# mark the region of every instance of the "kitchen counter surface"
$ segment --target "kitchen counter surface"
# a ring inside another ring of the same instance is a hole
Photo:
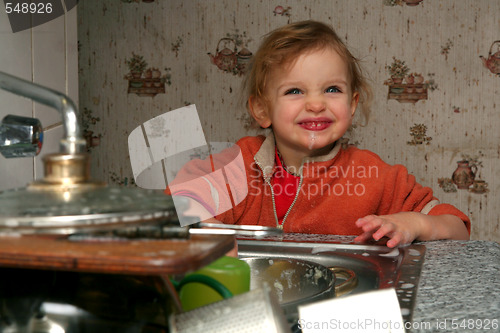
[[[411,326],[407,331],[412,333],[433,332],[500,332],[500,246],[497,242],[479,241],[461,241],[443,240],[441,241],[420,242],[414,243],[426,246],[426,251],[418,287],[416,301],[413,311]],[[286,234],[282,240],[302,242],[332,242],[351,243],[354,237],[348,236]]]
[[[434,241],[419,243],[426,246],[425,258],[417,293],[416,303],[413,316],[411,332],[500,332],[500,245],[494,242],[478,241]]]

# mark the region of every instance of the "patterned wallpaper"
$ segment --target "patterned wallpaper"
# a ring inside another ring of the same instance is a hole
[[[207,141],[235,141],[243,135],[255,135],[261,131],[252,127],[242,101],[240,88],[247,65],[262,36],[271,30],[286,23],[307,19],[321,20],[332,25],[362,63],[374,90],[375,98],[370,119],[359,118],[344,140],[361,148],[371,149],[391,164],[404,163],[423,185],[432,187],[440,200],[454,204],[469,215],[473,221],[472,238],[500,241],[500,170],[498,166],[500,155],[500,118],[497,113],[500,99],[500,0],[309,0],[265,0],[85,0],[78,4],[79,38],[80,107],[85,132],[92,155],[92,171],[95,178],[124,186],[134,186],[126,139],[132,130],[146,121],[165,112],[196,103]]]

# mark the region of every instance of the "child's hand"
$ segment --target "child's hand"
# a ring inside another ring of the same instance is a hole
[[[379,216],[371,215],[361,218],[356,221],[356,226],[360,227],[364,232],[353,240],[357,242],[363,242],[372,238],[377,241],[384,237],[388,237],[387,246],[393,248],[401,244],[408,244],[414,241],[420,234],[420,213],[410,212],[404,212],[395,214]]]
[[[372,238],[378,241],[384,236],[390,238],[386,245],[391,248],[395,247],[400,244],[408,244],[417,239],[422,241],[442,239],[448,239],[465,240],[469,239],[469,233],[463,221],[455,215],[428,215],[416,212],[402,212],[394,214],[378,216],[372,215],[361,218],[356,221],[356,225],[363,230],[362,234],[354,239],[358,242],[363,242]]]

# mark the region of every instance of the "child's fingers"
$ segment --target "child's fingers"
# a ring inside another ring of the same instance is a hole
[[[401,233],[396,232],[392,237],[392,238],[389,239],[386,244],[388,248],[393,248],[402,243],[403,238]]]
[[[372,238],[372,233],[370,232],[365,232],[358,236],[353,240],[356,242],[364,242]]]
[[[380,226],[380,222],[378,219],[372,218],[368,218],[370,219],[361,219],[357,221],[360,221],[355,223],[364,231],[359,235],[353,240],[357,242],[362,242],[373,239],[373,233],[378,230]]]
[[[355,242],[364,242],[368,240],[373,239],[377,241],[383,238],[384,236],[389,238],[389,241],[386,243],[388,247],[392,248],[396,246],[402,242],[404,237],[401,232],[397,232],[397,226],[392,222],[387,220],[379,216],[371,215],[360,219],[356,220],[356,225],[363,230],[363,233],[354,239]]]
[[[401,244],[411,243],[415,239],[414,232],[411,227],[386,218],[383,216],[370,215],[359,219],[355,222],[356,226],[362,229],[362,234],[356,237],[353,241],[360,242],[364,242],[371,239],[378,241],[384,237],[390,238],[389,239],[386,244],[388,247],[393,248]]]
[[[373,233],[373,238],[377,241],[381,239],[382,237],[386,236],[390,237],[391,235],[395,230],[395,226],[393,223],[389,222],[386,222],[381,224],[377,231]]]
[[[371,215],[363,218],[358,219],[355,224],[365,232],[372,231],[370,230],[374,230],[377,228],[381,225],[382,221],[378,216]]]
[[[359,221],[359,223],[363,223],[370,222],[374,220],[379,219],[379,217],[375,215],[369,215],[362,218],[360,218],[356,221],[356,225]]]

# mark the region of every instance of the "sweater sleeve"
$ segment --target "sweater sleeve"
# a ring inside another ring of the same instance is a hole
[[[404,166],[400,165],[389,166],[388,164],[382,167],[385,169],[382,173],[383,191],[383,195],[380,208],[383,214],[390,214],[407,211],[422,212],[425,206],[434,200],[438,200],[433,195],[432,189],[428,187],[424,187],[418,183],[413,175],[409,174]]]
[[[443,204],[439,204],[433,207],[428,214],[428,215],[432,215],[434,216],[448,214],[454,215],[460,218],[464,223],[466,227],[469,234],[470,236],[471,230],[471,222],[468,216],[452,205],[444,203]]]
[[[470,219],[462,212],[453,205],[442,203],[433,195],[433,190],[429,187],[425,187],[418,183],[413,175],[409,174],[406,168],[401,165],[395,165],[393,166],[387,166],[387,171],[385,175],[384,184],[383,199],[381,205],[381,211],[385,214],[391,214],[399,212],[410,211],[419,212],[433,216],[448,214],[454,215],[460,218],[464,223],[469,233],[471,226]]]

